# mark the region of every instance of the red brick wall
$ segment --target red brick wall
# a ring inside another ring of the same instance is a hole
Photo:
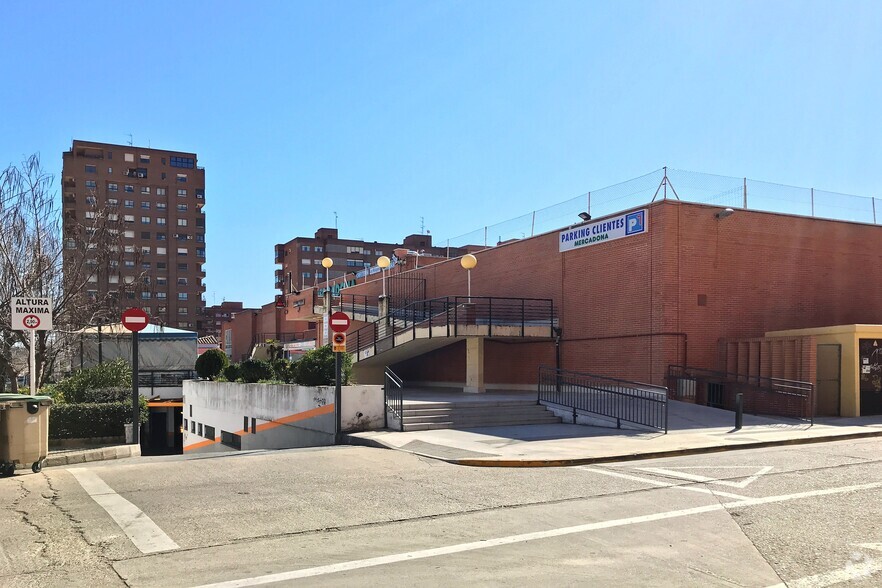
[[[648,233],[559,254],[556,232],[477,252],[478,265],[472,272],[472,295],[554,298],[562,330],[562,367],[663,385],[667,364],[679,363],[719,370],[719,340],[761,336],[765,331],[854,323],[882,323],[882,306],[874,301],[882,283],[882,228],[876,226],[740,210],[725,219],[716,219],[717,207],[668,200],[649,205]],[[466,273],[455,259],[413,272],[427,278],[427,297],[466,294]],[[539,357],[520,357],[526,368],[511,373],[534,381]],[[358,285],[346,292],[379,294],[380,282]],[[488,352],[488,373],[498,373],[495,356]],[[515,366],[517,356],[499,361]],[[705,305],[699,305],[699,294],[705,298]]]

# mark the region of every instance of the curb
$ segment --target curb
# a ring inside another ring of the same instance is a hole
[[[445,458],[426,453],[407,450],[388,445],[375,439],[370,439],[346,437],[348,444],[353,445],[396,450],[442,461],[455,465],[475,467],[524,468],[561,467],[631,461],[731,451],[783,446],[811,444],[851,440],[876,437],[882,437],[882,431],[842,434],[816,437],[754,442],[732,445],[717,445],[713,446],[623,454],[589,458],[548,459],[532,460],[528,459],[520,460],[503,459]]]
[[[140,445],[115,445],[117,446],[100,447],[75,451],[64,452],[59,454],[50,454],[43,462],[43,467],[55,467],[90,462],[112,460],[133,457],[141,457],[141,451]]]

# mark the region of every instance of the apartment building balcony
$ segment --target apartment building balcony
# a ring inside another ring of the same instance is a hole
[[[104,159],[104,150],[99,148],[89,147],[77,147],[75,153],[76,157],[88,158],[89,159]]]
[[[63,187],[66,188],[76,188],[76,180],[72,177],[66,177],[63,181]]]
[[[275,247],[275,264],[283,264],[285,257],[285,248],[284,244],[276,244]]]

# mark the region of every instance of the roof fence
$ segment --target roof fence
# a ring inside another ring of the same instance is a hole
[[[489,225],[468,233],[437,242],[440,246],[457,247],[476,245],[490,247],[512,240],[525,238],[566,227],[578,222],[579,213],[585,212],[597,218],[666,198],[718,206],[872,224],[878,224],[877,217],[882,222],[882,199],[845,194],[734,177],[667,168],[661,168],[645,175],[583,194],[562,202],[493,225]]]

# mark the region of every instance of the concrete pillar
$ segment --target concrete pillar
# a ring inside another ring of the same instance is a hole
[[[464,390],[467,393],[481,393],[486,392],[484,372],[485,371],[484,350],[485,337],[466,337],[466,380]]]
[[[380,337],[384,337],[389,333],[390,317],[388,316],[389,306],[389,297],[380,296],[378,300],[378,330]]]

